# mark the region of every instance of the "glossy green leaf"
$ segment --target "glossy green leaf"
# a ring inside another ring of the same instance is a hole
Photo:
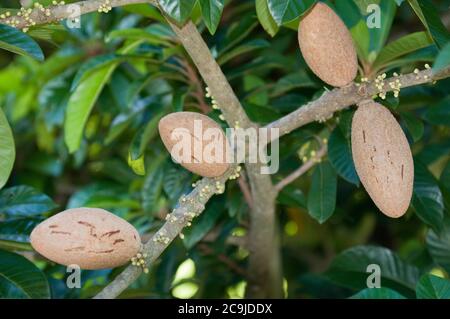
[[[105,54],[107,55],[102,55],[94,57],[95,58],[90,59],[81,66],[73,79],[71,87],[72,92],[80,83],[84,79],[94,72],[94,71],[105,67],[121,60],[123,58],[115,54]]]
[[[143,176],[145,175],[145,159],[144,155],[142,155],[139,157],[135,159],[132,159],[131,155],[129,152],[128,159],[128,164],[132,169],[134,173],[138,175]]]
[[[420,277],[420,272],[418,268],[403,261],[393,252],[386,248],[374,246],[357,246],[348,249],[339,254],[333,261],[329,269],[326,273],[326,276],[337,283],[353,289],[363,289],[367,288],[367,279],[372,272],[367,271],[368,266],[374,264],[380,266],[381,283],[382,287],[390,288],[407,297],[413,297],[415,294],[415,286]]]
[[[206,25],[208,29],[211,34],[215,34],[220,21],[224,6],[224,0],[199,0],[203,18]]]
[[[19,218],[15,219],[12,219],[0,222],[0,241],[7,241],[16,243],[29,244],[29,236],[31,232],[34,228],[40,221],[40,219],[30,218]],[[31,245],[25,245],[21,247],[26,247]]]
[[[433,275],[427,274],[422,277],[417,285],[416,290],[418,300],[419,299],[450,299],[450,281]]]
[[[0,108],[0,189],[6,184],[12,171],[15,159],[15,147],[14,138],[10,127],[7,119],[1,107]]]
[[[426,241],[427,249],[435,263],[450,273],[450,220],[447,218],[444,222],[441,230],[437,231],[430,229],[427,234]]]
[[[433,65],[433,74],[437,74],[450,66],[450,43],[447,43],[442,49],[439,53],[434,64]]]
[[[42,51],[38,44],[30,37],[26,34],[22,32],[15,28],[11,27],[7,25],[0,24],[0,48],[17,54],[22,55],[28,56],[40,61],[44,61],[44,56]]]
[[[404,296],[394,290],[393,290],[389,288],[382,287],[380,288],[367,288],[350,297],[352,299],[406,299]]]
[[[424,133],[424,123],[418,118],[413,115],[413,114],[404,112],[406,113],[402,113],[402,119],[404,120],[409,133],[410,133],[413,140],[415,142],[419,141],[422,137]]]
[[[412,205],[417,215],[423,222],[437,230],[441,229],[444,215],[444,208],[443,197],[437,181],[425,165],[418,161],[415,161],[414,174],[414,187]]]
[[[270,13],[268,5],[267,0],[256,0],[255,3],[257,16],[260,23],[264,29],[270,36],[274,37],[277,33],[279,29],[278,25],[272,17]]]
[[[146,28],[135,28],[123,29],[115,30],[110,32],[107,37],[107,41],[110,41],[114,39],[120,38],[130,40],[139,40],[144,41],[151,44],[158,45],[170,46],[170,42],[165,39],[168,34],[165,34],[165,36],[161,36],[160,32],[154,32],[155,30],[150,27]]]
[[[33,188],[28,186],[14,186],[0,191],[0,212],[1,212],[10,216],[19,217],[25,217],[39,215],[55,208],[55,204],[48,196],[37,191]]]
[[[450,98],[447,97],[436,104],[428,107],[424,115],[425,119],[432,124],[437,125],[441,125],[450,126]]]
[[[306,209],[307,205],[307,200],[304,194],[299,188],[291,186],[292,185],[288,185],[278,194],[277,201],[278,203],[284,205],[292,207],[300,207],[298,208]]]
[[[433,42],[429,35],[425,32],[415,32],[402,37],[390,43],[383,48],[377,57],[376,61],[374,63],[373,68],[377,69],[381,68],[391,61],[407,54],[426,47],[430,46]]]
[[[224,211],[223,209],[224,205],[221,201],[215,199],[208,203],[204,212],[197,218],[193,220],[191,227],[187,228],[184,232],[184,237],[183,242],[186,248],[190,249],[196,245],[215,225],[217,221]]]
[[[190,16],[196,2],[196,0],[159,0],[158,2],[161,7],[169,16],[175,20],[180,23],[184,23]]]
[[[161,113],[156,115],[142,128],[137,132],[130,146],[130,150],[131,160],[135,160],[143,155],[145,150],[152,139],[157,136],[158,132],[158,126],[159,120],[163,117],[165,113]]]
[[[269,42],[266,41],[262,39],[255,39],[243,43],[235,48],[227,52],[219,57],[218,62],[221,65],[240,55],[260,49],[266,48],[270,46]]]
[[[354,41],[358,56],[360,60],[367,62],[369,59],[369,53],[370,39],[369,30],[365,21],[361,19],[357,24],[350,29],[351,34]]]
[[[359,178],[356,172],[352,156],[350,140],[345,137],[340,128],[336,128],[330,136],[328,144],[328,155],[331,165],[335,168],[337,173],[343,178],[349,182],[359,186]]]
[[[311,187],[308,194],[308,213],[321,224],[330,218],[334,212],[336,204],[337,180],[337,176],[333,167],[327,162],[323,162],[316,166],[313,174]]]
[[[11,252],[0,250],[0,298],[18,298],[22,299],[26,298],[37,299],[45,299],[50,298],[50,292],[49,285],[45,276],[34,264],[22,256]]]
[[[316,0],[304,0],[300,1],[296,0],[267,0],[270,13],[278,26],[280,26],[295,19],[306,12],[309,9],[316,3]]]
[[[142,200],[142,206],[145,213],[154,213],[157,205],[157,203],[161,196],[163,187],[164,171],[162,165],[165,156],[163,157],[158,157],[151,165],[145,178],[141,194]]]
[[[431,0],[407,0],[421,21],[427,29],[436,44],[439,48],[443,48],[450,40],[450,33],[442,22],[440,18],[439,13],[434,5]]]
[[[380,27],[369,28],[370,38],[370,46],[369,51],[377,54],[381,51],[385,44],[390,33],[393,21],[397,8],[394,1],[390,0],[380,0],[378,4],[381,10],[380,14],[381,16]]]
[[[165,193],[168,197],[174,206],[182,195],[187,193],[191,188],[192,183],[191,178],[191,174],[185,169],[179,165],[169,162],[164,169],[163,189]]]
[[[97,99],[106,83],[109,79],[116,66],[117,65],[107,65],[92,72],[90,76],[80,83],[70,97],[67,107],[64,126],[64,135],[65,141],[70,153],[73,153],[79,149],[83,135],[84,128]]]

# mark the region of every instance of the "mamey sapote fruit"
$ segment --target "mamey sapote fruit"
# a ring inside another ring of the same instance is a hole
[[[371,100],[360,103],[358,108],[353,117],[351,135],[352,153],[357,173],[363,185],[378,208],[386,215],[393,218],[401,217],[407,211],[412,197],[414,176],[414,166],[411,151],[406,136],[397,121],[388,109],[381,105]]]
[[[206,177],[217,177],[223,175],[230,165],[227,160],[227,156],[228,143],[225,135],[221,127],[214,121],[205,115],[193,112],[176,112],[168,115],[162,118],[159,123],[159,133],[164,144],[174,160],[190,171],[199,175]]]
[[[337,14],[326,4],[319,2],[300,20],[298,35],[298,40],[303,57],[310,68],[317,76],[325,82],[335,87],[341,87],[346,85],[353,81],[356,76],[358,69],[357,55],[350,32]]]
[[[55,215],[41,223],[33,230],[30,237],[33,248],[39,253],[50,260],[63,265],[77,265],[82,269],[104,269],[117,267],[127,263],[132,257],[138,253],[141,247],[141,242],[139,234],[133,226],[123,219],[105,210],[96,208],[76,208],[64,211]]]

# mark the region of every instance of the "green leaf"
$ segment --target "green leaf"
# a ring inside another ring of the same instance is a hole
[[[414,297],[416,284],[420,276],[420,272],[418,268],[403,261],[393,252],[386,248],[374,246],[357,246],[346,250],[338,255],[333,261],[329,269],[326,273],[326,276],[337,283],[353,289],[363,289],[367,288],[367,280],[371,272],[367,272],[367,266],[374,264],[380,266],[381,285],[386,288],[390,288],[395,290],[407,297]]]
[[[450,126],[450,97],[447,97],[442,100],[438,103],[427,108],[427,109],[424,115],[425,120],[426,120],[432,124],[437,125],[441,125]]]
[[[145,150],[149,143],[158,133],[158,126],[159,120],[166,114],[163,112],[156,115],[142,128],[137,132],[130,146],[130,150],[131,160],[135,160],[143,155]]]
[[[270,46],[270,43],[262,39],[254,39],[243,43],[239,46],[227,52],[219,57],[218,62],[221,65],[242,54],[243,54],[256,50],[266,48]]]
[[[0,222],[0,241],[7,241],[17,243],[25,244],[29,243],[29,236],[31,232],[34,228],[39,223],[40,219],[30,218],[20,218],[16,219],[12,219]],[[23,248],[30,245],[23,245]]]
[[[407,0],[424,25],[432,37],[437,46],[442,49],[447,43],[450,39],[450,34],[441,20],[438,12],[434,4],[429,0]]]
[[[412,114],[408,113],[404,112],[406,113],[402,113],[402,117],[405,122],[407,128],[412,137],[414,142],[415,142],[419,141],[422,137],[424,133],[424,126],[423,122]]]
[[[300,1],[296,0],[268,0],[268,4],[269,10],[273,18],[279,27],[280,26],[295,19],[306,12],[308,10],[318,1],[314,0],[304,0]]]
[[[284,95],[285,93],[294,89],[303,88],[319,88],[318,84],[311,78],[307,72],[303,69],[291,74],[286,75],[277,81],[273,90],[272,95],[277,96]]]
[[[370,38],[370,46],[369,51],[374,52],[378,54],[385,44],[390,32],[393,21],[397,8],[393,0],[380,0],[378,4],[381,10],[381,23],[380,28],[369,28]]]
[[[159,4],[164,11],[172,18],[176,20],[177,22],[182,23],[186,22],[190,16],[196,2],[196,0],[158,0]]]
[[[0,48],[4,49],[17,54],[31,57],[39,61],[44,61],[44,56],[42,51],[38,44],[30,37],[24,33],[12,27],[6,25],[0,24]]]
[[[205,210],[200,217],[197,218],[192,221],[192,226],[188,228],[184,231],[184,237],[183,242],[186,248],[190,249],[193,247],[212,229],[223,212],[224,203],[216,199],[208,203]]]
[[[445,269],[450,274],[450,220],[446,219],[442,228],[439,232],[431,229],[428,231],[426,239],[427,250],[428,250],[434,262],[439,266]]]
[[[423,222],[437,230],[441,229],[444,215],[444,208],[443,197],[437,181],[425,165],[418,161],[415,161],[414,174],[414,187],[412,205],[417,215]]]
[[[163,189],[173,205],[176,204],[180,197],[184,194],[188,192],[192,185],[191,178],[191,174],[187,170],[180,166],[171,162],[166,165],[164,169]]]
[[[220,21],[224,6],[224,0],[199,0],[204,21],[208,29],[211,34],[215,34],[217,28]]]
[[[350,29],[351,34],[354,41],[359,59],[366,62],[369,60],[369,53],[370,39],[369,30],[365,21],[362,20]]]
[[[96,101],[107,81],[108,81],[116,66],[115,64],[111,65],[107,65],[92,72],[90,76],[80,83],[70,97],[67,106],[64,127],[64,134],[65,142],[71,154],[78,150],[81,144],[84,128]]]
[[[350,142],[344,135],[341,129],[339,127],[334,130],[330,136],[328,144],[328,154],[329,160],[331,164],[336,170],[339,175],[343,178],[349,182],[359,186],[359,178],[356,172],[352,156],[351,150],[351,146]]]
[[[441,71],[450,66],[450,43],[447,43],[442,49],[439,53],[433,66],[433,74],[437,74]]]
[[[50,211],[56,207],[55,203],[46,195],[37,191],[33,188],[28,186],[14,186],[0,191],[0,212],[10,216],[19,217],[26,217],[38,215]]]
[[[406,299],[405,297],[394,290],[387,288],[382,287],[380,288],[367,288],[350,297],[350,299]]]
[[[260,23],[264,29],[270,36],[274,37],[277,33],[279,29],[279,28],[275,21],[272,17],[269,10],[267,0],[256,0],[255,4],[257,16]]]
[[[416,289],[417,299],[450,299],[450,281],[433,275],[427,274],[422,277],[417,285]]]
[[[13,134],[6,117],[1,107],[0,108],[0,189],[6,184],[12,171],[15,159],[15,146]]]
[[[100,55],[90,59],[81,66],[75,76],[72,82],[71,89],[69,90],[73,91],[80,83],[84,79],[94,72],[94,71],[112,64],[119,61],[123,58],[115,54],[106,54],[104,55]]]
[[[129,153],[128,158],[128,164],[132,169],[134,173],[138,175],[143,176],[145,175],[145,164],[144,155],[142,155],[139,157],[135,159],[133,159],[132,160],[131,153]]]
[[[308,196],[308,213],[321,224],[330,218],[334,212],[336,203],[337,181],[337,176],[333,167],[327,162],[321,162],[315,169],[313,174],[311,187]]]
[[[50,298],[50,292],[49,285],[45,276],[35,265],[24,257],[20,255],[6,251],[0,250],[0,298],[19,298],[46,299]]]
[[[131,40],[139,40],[144,41],[151,44],[158,45],[170,46],[170,42],[168,42],[165,38],[172,35],[171,33],[167,34],[163,30],[164,34],[160,34],[162,30],[155,30],[154,25],[151,25],[150,27],[143,29],[138,28],[134,28],[114,30],[109,33],[107,37],[107,41],[110,41],[114,39],[121,38]]]
[[[388,63],[402,56],[426,47],[430,46],[433,42],[429,35],[425,32],[416,32],[402,37],[390,43],[382,49],[373,65],[373,69],[379,69],[383,67]]]
[[[304,209],[306,209],[307,205],[307,201],[305,196],[301,190],[296,187],[290,186],[292,185],[288,185],[278,194],[277,201],[278,203],[290,207],[298,207]]]
[[[162,164],[165,156],[162,157],[160,156],[153,162],[145,178],[141,193],[142,199],[142,203],[143,209],[145,213],[152,213],[155,209],[162,192],[163,183],[164,175],[164,170]]]

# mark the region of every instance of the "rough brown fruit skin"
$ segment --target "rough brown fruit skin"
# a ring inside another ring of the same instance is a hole
[[[358,65],[357,56],[350,32],[340,18],[330,7],[323,3],[318,2],[299,23],[298,40],[302,54],[307,64],[316,75],[325,82],[335,87],[341,87],[346,85],[353,81],[356,76],[358,69]]]
[[[366,190],[379,209],[386,215],[393,218],[398,218],[405,214],[409,206],[413,192],[414,166],[412,155],[406,136],[397,121],[387,108],[372,101],[366,101],[360,104],[353,117],[351,137],[352,153],[357,173]]]
[[[191,135],[191,155],[195,157],[198,161],[196,163],[194,158],[190,158],[190,162],[183,162],[179,164],[192,172],[205,177],[217,177],[223,175],[230,166],[227,162],[225,156],[228,145],[227,140],[221,127],[214,121],[205,115],[193,112],[175,112],[177,113],[172,113],[162,118],[159,123],[159,132],[162,140],[168,151],[172,154],[173,147],[178,141],[172,136],[172,132],[176,129],[187,129]],[[194,134],[194,127],[195,121],[201,121],[202,125],[202,133],[209,128],[218,129],[221,135],[223,143],[216,141],[217,148],[223,150],[224,157],[220,161],[214,162],[205,162],[205,157],[198,158],[195,148],[199,149],[198,145],[201,146],[200,150],[205,150],[206,145],[212,142],[210,141],[204,141],[201,136],[197,137],[197,141],[203,141],[202,145],[200,142],[194,143],[195,139]]]
[[[33,230],[30,237],[33,248],[39,253],[50,260],[63,265],[77,264],[82,269],[104,269],[117,267],[127,263],[131,258],[139,252],[141,245],[140,237],[136,229],[126,221],[119,217],[102,209],[94,208],[76,208],[64,211],[55,215],[41,223]]]

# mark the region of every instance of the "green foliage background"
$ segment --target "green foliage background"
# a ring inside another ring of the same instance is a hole
[[[93,13],[82,16],[80,29],[70,29],[63,24],[33,27],[27,34],[0,24],[0,71],[0,188],[0,278],[0,298],[89,298],[105,286],[121,269],[82,272],[82,289],[68,289],[65,284],[66,268],[44,260],[32,252],[28,237],[35,224],[65,208],[88,206],[105,208],[131,222],[145,238],[162,225],[164,215],[198,178],[172,162],[157,134],[157,121],[166,114],[183,110],[202,111],[197,93],[205,90],[187,76],[184,67],[190,60],[159,12],[149,5],[132,5],[103,14]],[[450,298],[450,100],[448,79],[434,84],[403,89],[398,99],[391,96],[379,101],[391,109],[402,125],[411,143],[416,166],[413,202],[406,216],[397,220],[387,218],[378,211],[360,184],[353,165],[349,140],[352,109],[341,112],[324,124],[310,124],[282,138],[280,146],[281,169],[272,179],[278,181],[295,169],[318,148],[315,136],[329,140],[329,153],[326,159],[305,176],[283,189],[277,200],[277,215],[282,236],[282,253],[286,298]],[[200,0],[162,0],[161,5],[171,17],[182,23],[190,18],[195,21],[252,120],[262,124],[271,122],[321,95],[328,88],[306,67],[298,48],[296,30],[299,18],[316,1],[312,0],[266,0],[244,1]],[[208,298],[242,297],[247,250],[229,241],[246,235],[248,221],[248,207],[236,182],[228,182],[225,194],[216,197],[207,205],[205,213],[185,232],[183,240],[177,239],[151,268],[149,276],[143,276],[122,294],[123,298],[203,297]],[[328,2],[343,19],[350,30],[357,46],[362,69],[369,77],[381,72],[409,73],[429,62],[437,71],[450,63],[449,1],[344,0]],[[369,29],[365,23],[367,3],[380,3],[382,19],[382,29]],[[365,289],[368,264],[381,265],[382,289]],[[3,8],[17,8],[17,1],[0,1]],[[220,123],[219,113],[208,107],[207,114]],[[214,241],[205,240],[212,232]]]

